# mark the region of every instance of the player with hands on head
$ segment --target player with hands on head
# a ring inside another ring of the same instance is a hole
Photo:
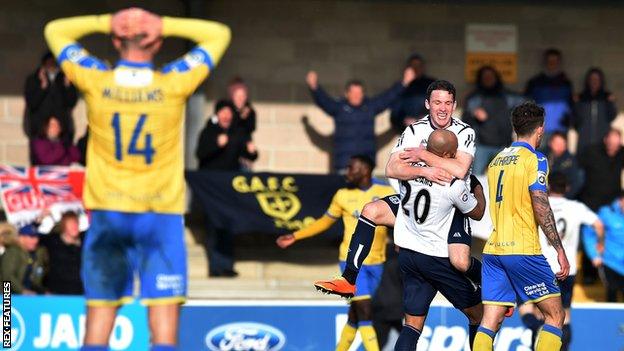
[[[75,17],[54,20],[46,25],[45,38],[65,74],[82,93],[86,101],[89,133],[87,174],[84,195],[85,207],[91,211],[91,224],[83,246],[82,273],[87,303],[86,329],[82,351],[107,351],[118,308],[133,298],[135,273],[139,273],[141,301],[148,306],[151,351],[171,351],[176,349],[180,306],[186,299],[187,274],[183,219],[185,186],[182,142],[185,102],[219,62],[230,41],[230,29],[222,23],[204,20],[163,17],[138,8],[130,8],[111,14]],[[93,33],[109,34],[120,59],[113,68],[86,52],[78,42],[80,38]],[[165,37],[182,37],[198,44],[183,57],[168,64],[159,70],[154,69],[152,62]]]

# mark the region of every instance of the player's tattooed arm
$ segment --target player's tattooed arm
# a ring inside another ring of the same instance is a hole
[[[563,249],[560,237],[557,231],[556,224],[552,210],[549,203],[547,192],[538,190],[530,191],[532,203],[533,211],[538,223],[543,231],[549,243],[558,251]]]

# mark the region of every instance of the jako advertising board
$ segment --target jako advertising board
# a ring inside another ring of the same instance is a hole
[[[339,301],[191,301],[183,307],[180,328],[180,350],[239,351],[264,351],[295,350],[300,351],[333,350],[341,329],[346,320],[347,305]],[[12,350],[78,350],[84,334],[84,299],[77,297],[38,297],[12,296],[11,330]],[[619,351],[624,350],[624,304],[576,304],[573,309],[573,341],[571,350],[584,350]],[[451,351],[468,351],[466,318],[446,303],[436,303],[431,309],[419,345],[419,350]],[[123,307],[120,311],[110,343],[111,350],[148,350],[148,335],[145,308],[136,302]],[[511,318],[506,319],[496,341],[495,351],[529,351],[530,332],[521,326],[517,313]],[[363,350],[355,344],[352,350]]]

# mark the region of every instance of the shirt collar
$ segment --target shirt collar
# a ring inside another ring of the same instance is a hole
[[[121,59],[117,61],[117,63],[116,67],[123,66],[133,68],[148,68],[153,69],[153,63],[151,62],[134,62],[126,60]]]
[[[511,144],[512,147],[517,146],[525,147],[526,148],[532,152],[535,153],[535,149],[532,146],[525,142],[521,141],[516,141]]]

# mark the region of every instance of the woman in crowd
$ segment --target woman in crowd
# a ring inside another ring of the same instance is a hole
[[[52,165],[67,166],[75,162],[79,162],[81,158],[80,153],[77,147],[64,139],[64,132],[58,118],[52,114],[45,122],[38,136],[31,141],[31,160],[33,165]]]
[[[573,124],[578,133],[578,140],[576,152],[578,154],[588,146],[595,144],[601,143],[603,138],[610,129],[611,122],[615,119],[617,112],[614,102],[614,98],[611,92],[607,91],[605,85],[605,77],[603,71],[599,68],[591,68],[586,72],[584,89],[576,99],[574,107]]]

